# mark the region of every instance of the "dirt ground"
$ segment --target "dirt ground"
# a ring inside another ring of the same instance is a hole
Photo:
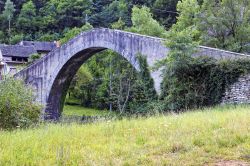
[[[250,163],[245,162],[241,161],[219,161],[219,162],[211,164],[205,165],[206,166],[250,166]]]

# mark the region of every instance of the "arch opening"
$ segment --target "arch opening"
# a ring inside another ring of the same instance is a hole
[[[86,49],[85,49],[79,52],[70,58],[62,67],[59,71],[55,79],[54,80],[50,90],[49,89],[49,94],[46,103],[47,103],[44,114],[44,118],[47,120],[58,120],[60,117],[63,110],[65,99],[72,80],[81,66],[85,63],[93,56],[105,50],[108,50],[108,48],[98,47],[94,47]],[[137,62],[136,57],[130,56],[132,57],[128,58],[112,50],[110,51],[112,51],[117,54],[118,54],[128,61],[135,69],[135,70],[139,70],[139,66]]]

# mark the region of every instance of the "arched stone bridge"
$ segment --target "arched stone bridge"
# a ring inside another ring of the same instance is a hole
[[[168,50],[164,45],[163,39],[141,35],[118,30],[104,29],[94,29],[90,31],[82,33],[71,40],[66,44],[54,50],[44,57],[15,75],[16,77],[24,79],[27,84],[31,84],[34,88],[36,93],[36,100],[46,106],[44,112],[45,118],[54,119],[58,119],[62,109],[67,90],[71,81],[81,65],[93,55],[106,49],[112,50],[118,53],[125,58],[138,70],[138,66],[136,56],[139,53],[147,57],[148,64],[151,66],[157,61],[167,56]],[[200,51],[196,55],[205,55],[212,56],[216,58],[235,58],[243,55],[211,48],[205,47],[200,47]],[[150,73],[154,80],[156,90],[159,91],[161,79],[159,70],[156,72]]]

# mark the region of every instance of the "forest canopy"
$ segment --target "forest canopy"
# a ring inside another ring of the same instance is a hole
[[[88,22],[90,24],[94,27],[106,27],[111,28],[113,24],[119,20],[123,22],[125,27],[131,27],[133,23],[131,19],[132,9],[135,6],[141,7],[144,6],[153,13],[153,17],[167,28],[169,28],[176,21],[176,14],[169,12],[164,12],[165,5],[167,1],[157,0],[137,1],[139,0],[118,0],[114,1],[108,0],[55,0],[0,0],[0,42],[5,43],[15,43],[19,40],[59,40],[69,29],[81,27]],[[166,10],[175,11],[176,9],[177,0],[169,0],[170,7],[169,5]],[[166,17],[169,21],[165,20]]]
[[[5,0],[0,0],[0,43],[14,44],[21,40],[33,40],[48,41],[59,40],[65,36],[65,33],[74,28],[80,28],[87,24],[89,24],[95,28],[100,27],[122,29],[140,33],[139,31],[144,31],[143,34],[164,37],[161,33],[165,30],[173,29],[179,32],[188,28],[194,33],[194,40],[203,45],[239,52],[250,52],[249,46],[250,40],[249,35],[244,35],[250,33],[250,4],[249,0],[221,0],[219,1],[213,0],[145,0],[91,0]],[[144,24],[137,29],[133,28],[136,24]],[[139,21],[148,21],[147,25]]]

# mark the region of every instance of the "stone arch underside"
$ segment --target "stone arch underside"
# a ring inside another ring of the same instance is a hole
[[[72,80],[79,69],[83,63],[89,59],[89,58],[95,54],[104,50],[106,49],[104,48],[89,48],[78,53],[66,62],[57,75],[54,81],[50,90],[49,96],[48,96],[46,104],[46,108],[45,112],[46,118],[51,119],[58,119],[62,111],[64,102],[65,100],[66,94]]]
[[[165,47],[163,39],[130,33],[118,30],[104,29],[94,29],[88,32],[84,32],[74,38],[67,43],[54,50],[33,64],[16,74],[15,77],[24,79],[26,83],[34,86],[36,100],[44,105],[45,105],[44,114],[50,119],[58,119],[60,113],[61,105],[67,89],[73,77],[81,65],[90,57],[98,52],[108,49],[118,53],[126,59],[138,70],[139,66],[136,62],[136,55],[141,54],[145,56],[150,67],[154,65],[156,61],[166,57],[169,50]],[[198,52],[193,56],[210,56],[219,59],[229,59],[246,57],[245,55],[207,47],[200,46]],[[155,88],[159,93],[160,89],[160,84],[162,79],[159,71],[151,72],[151,75],[154,81]]]

